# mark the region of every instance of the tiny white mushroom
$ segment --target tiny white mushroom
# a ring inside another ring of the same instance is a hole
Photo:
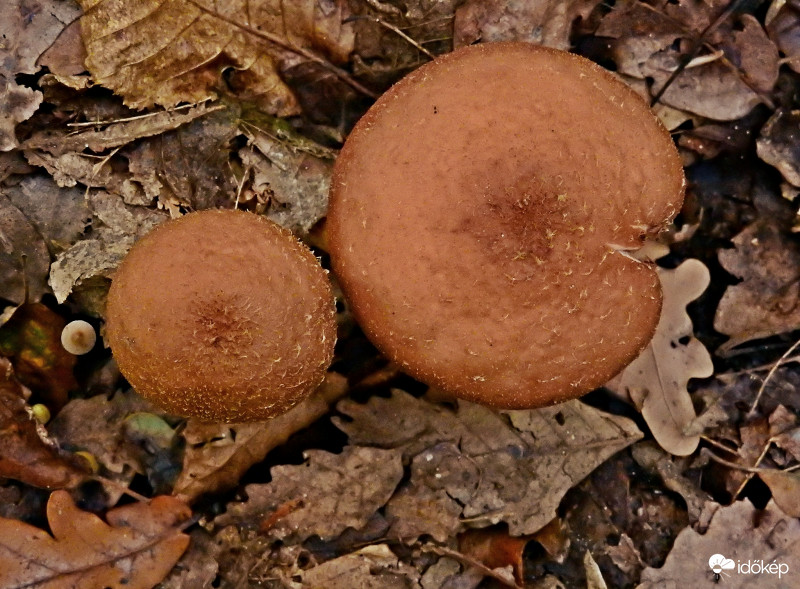
[[[63,330],[61,336],[61,343],[65,350],[71,354],[76,355],[84,355],[94,348],[96,341],[96,332],[91,324],[82,320],[75,320],[66,325]]]

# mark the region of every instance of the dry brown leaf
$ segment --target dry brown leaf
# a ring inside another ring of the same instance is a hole
[[[367,589],[419,589],[419,574],[416,569],[400,561],[387,545],[381,544],[367,547],[308,569],[300,573],[304,589],[352,589],[356,587]]]
[[[766,18],[767,29],[769,36],[775,43],[786,57],[786,64],[796,72],[800,72],[800,11],[794,3],[779,1],[772,3]]]
[[[349,527],[357,529],[365,525],[371,516],[386,503],[403,476],[400,451],[348,446],[338,455],[318,450],[310,450],[305,453],[306,461],[303,465],[276,466],[271,469],[272,481],[266,484],[255,484],[244,487],[248,498],[246,502],[229,504],[227,512],[214,521],[220,526],[233,524],[259,528],[263,534],[290,542],[302,541],[315,534],[324,540],[335,538]]]
[[[224,105],[203,103],[166,111],[160,111],[139,116],[98,122],[77,132],[73,129],[44,129],[36,132],[24,142],[23,148],[27,150],[41,150],[57,156],[69,153],[80,153],[87,149],[97,153],[125,145],[142,138],[156,136],[179,127],[211,113],[225,109]]]
[[[2,248],[0,248],[0,297],[17,304],[21,304],[27,300],[38,301],[47,290],[46,278],[50,262],[50,256],[45,242],[28,219],[10,200],[7,196],[0,192],[0,235],[2,235]]]
[[[507,41],[524,41],[565,50],[570,49],[570,37],[574,21],[579,18],[587,18],[600,0],[572,0],[566,1],[538,0],[469,0],[456,9],[454,27],[454,46],[459,47],[472,44],[478,41],[486,42]]]
[[[423,485],[446,493],[421,495],[417,507],[430,516],[429,529],[436,529],[453,500],[462,506],[461,522],[474,527],[483,527],[503,521],[508,523],[512,535],[532,534],[551,521],[563,495],[607,458],[640,438],[641,434],[631,420],[607,414],[576,401],[537,410],[498,412],[462,401],[456,411],[416,398],[401,391],[394,391],[390,399],[374,397],[362,405],[345,399],[337,408],[353,421],[334,418],[337,426],[348,434],[351,444],[401,449],[406,462],[412,462],[410,485]],[[427,533],[425,518],[418,517],[419,528],[406,530],[406,538]],[[415,509],[413,495],[404,499],[409,511]],[[404,518],[396,502],[390,504],[397,518]],[[445,502],[437,506],[433,501],[440,496]]]
[[[29,407],[26,403],[22,387],[14,378],[10,362],[4,358],[0,358],[0,476],[19,480],[33,486],[51,489],[75,486],[85,478],[86,473],[64,456],[60,455],[54,441],[47,436],[47,432],[36,422]]]
[[[181,102],[196,102],[217,96],[219,88],[227,85],[236,90],[239,98],[257,103],[268,112],[284,116],[298,113],[297,100],[279,75],[282,68],[309,60],[309,52],[337,63],[346,62],[353,45],[352,25],[343,23],[346,17],[344,2],[313,0],[286,2],[282,0],[266,0],[221,4],[207,0],[180,0],[158,3],[144,1],[128,2],[124,11],[112,0],[79,0],[85,14],[81,20],[83,35],[88,55],[86,63],[96,83],[108,87],[124,97],[126,105],[139,109],[158,104],[169,108]]]
[[[718,255],[720,263],[728,272],[742,279],[741,283],[728,287],[718,305],[714,322],[714,329],[731,337],[719,350],[724,352],[748,340],[768,337],[777,334],[792,331],[800,327],[800,283],[797,278],[800,265],[800,246],[775,223],[767,219],[754,223],[746,228],[733,239],[735,249],[721,249]]]
[[[800,473],[775,470],[761,470],[758,475],[764,483],[770,488],[774,502],[783,512],[792,517],[800,518]]]
[[[107,524],[94,514],[78,509],[66,491],[53,492],[47,504],[47,515],[52,536],[45,531],[16,520],[0,519],[0,586],[6,589],[38,588],[45,589],[150,589],[165,576],[188,546],[189,538],[180,529],[192,514],[185,504],[172,497],[160,496],[147,503],[135,503],[109,511],[106,516]]]
[[[88,238],[77,242],[68,249],[58,255],[51,266],[49,281],[58,302],[63,303],[75,287],[94,278],[108,279],[136,239],[143,236],[159,223],[169,218],[165,213],[145,208],[125,205],[120,197],[101,191],[89,193],[89,205],[94,217],[93,230]],[[95,311],[99,314],[104,307],[100,304]]]
[[[785,514],[771,501],[764,510],[758,510],[748,501],[744,500],[718,509],[714,514],[706,533],[701,535],[691,528],[684,529],[677,537],[670,553],[661,568],[646,568],[642,574],[642,584],[636,589],[658,589],[670,587],[687,587],[714,586],[714,572],[709,565],[710,557],[721,554],[723,559],[715,559],[716,562],[731,561],[734,567],[720,569],[722,586],[729,588],[752,588],[789,589],[797,586],[797,575],[800,568],[800,521]],[[751,563],[756,561],[769,565],[774,563],[787,565],[789,574],[740,572],[739,563]]]
[[[240,196],[240,202],[256,201],[255,210],[292,231],[307,232],[326,214],[328,205],[328,192],[333,164],[336,154],[335,150],[326,149],[299,135],[285,121],[275,119],[263,121],[265,128],[258,124],[243,122],[242,129],[249,139],[251,146],[240,150],[239,154],[246,171],[252,171],[252,177],[247,187]]]
[[[788,183],[796,187],[800,187],[800,146],[797,140],[797,130],[800,123],[800,111],[779,109],[774,113],[761,130],[760,135],[756,143],[758,156],[764,161],[778,169]]]
[[[4,1],[0,21],[0,111],[0,151],[8,151],[17,146],[14,129],[16,124],[27,119],[35,112],[42,100],[41,92],[19,85],[16,80],[18,74],[35,74],[38,70],[37,59],[57,37],[64,27],[78,16],[79,11],[72,1],[44,0],[33,2],[22,0]]]
[[[330,406],[347,391],[347,382],[344,376],[330,372],[321,386],[308,398],[288,412],[267,422],[229,425],[203,423],[191,418],[182,434],[187,443],[183,461],[183,468],[175,484],[173,492],[191,502],[202,494],[218,492],[235,486],[247,469],[264,459],[269,451],[285,442],[291,435],[308,426],[328,412]]]
[[[658,269],[664,295],[661,317],[654,336],[647,348],[617,377],[609,384],[610,388],[627,392],[641,412],[661,447],[674,455],[690,455],[699,444],[699,435],[684,432],[696,417],[691,398],[686,387],[690,379],[710,376],[713,372],[711,357],[701,342],[692,336],[693,327],[685,306],[701,295],[708,286],[710,279],[709,270],[699,260],[689,259],[674,270]]]

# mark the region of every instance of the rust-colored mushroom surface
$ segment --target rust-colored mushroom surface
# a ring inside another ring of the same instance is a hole
[[[669,224],[682,205],[684,178],[680,159],[669,134],[633,90],[594,63],[573,54],[522,43],[496,43],[463,48],[415,70],[385,93],[353,129],[335,166],[328,223],[332,267],[365,332],[384,353],[418,379],[463,398],[496,407],[527,409],[579,396],[604,383],[634,359],[652,337],[661,309],[661,288],[653,266],[626,255]]]
[[[332,358],[336,332],[334,300],[327,277],[315,256],[288,231],[255,214],[233,211],[202,211],[160,225],[134,245],[115,274],[108,297],[106,337],[121,371],[137,391],[173,414],[195,416],[210,421],[235,422],[261,420],[282,413],[311,393],[322,381]]]

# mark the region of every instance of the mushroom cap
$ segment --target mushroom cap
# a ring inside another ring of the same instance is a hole
[[[121,371],[136,391],[171,413],[197,417],[209,421],[235,422],[263,420],[286,411],[309,394],[321,383],[332,358],[336,332],[334,300],[327,276],[315,256],[288,231],[260,216],[238,211],[211,210],[189,214],[160,225],[133,246],[114,275],[107,303],[107,339]]]
[[[377,347],[417,379],[471,401],[502,408],[530,408],[577,397],[605,383],[638,355],[653,335],[661,308],[661,289],[653,266],[632,259],[624,252],[640,248],[645,236],[659,233],[680,210],[685,182],[680,158],[670,136],[639,96],[612,74],[580,56],[524,43],[498,43],[465,47],[418,68],[386,92],[355,126],[335,164],[327,228],[333,269],[363,329]]]

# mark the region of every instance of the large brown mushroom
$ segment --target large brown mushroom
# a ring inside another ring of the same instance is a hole
[[[661,293],[654,267],[628,255],[670,223],[682,204],[684,183],[681,161],[669,135],[638,95],[610,73],[580,56],[522,43],[499,43],[465,47],[417,69],[385,93],[353,129],[337,161],[332,186],[328,228],[333,269],[365,332],[382,351],[418,379],[466,399],[505,409],[534,407],[579,396],[604,383],[637,356],[650,339],[660,316]]]
[[[288,231],[255,214],[233,211],[202,211],[160,225],[134,245],[115,274],[108,297],[106,337],[122,373],[136,390],[173,414],[194,416],[211,421],[235,422],[261,420],[282,413],[311,393],[322,381],[332,357],[336,329],[334,301],[327,277],[314,255]]]

